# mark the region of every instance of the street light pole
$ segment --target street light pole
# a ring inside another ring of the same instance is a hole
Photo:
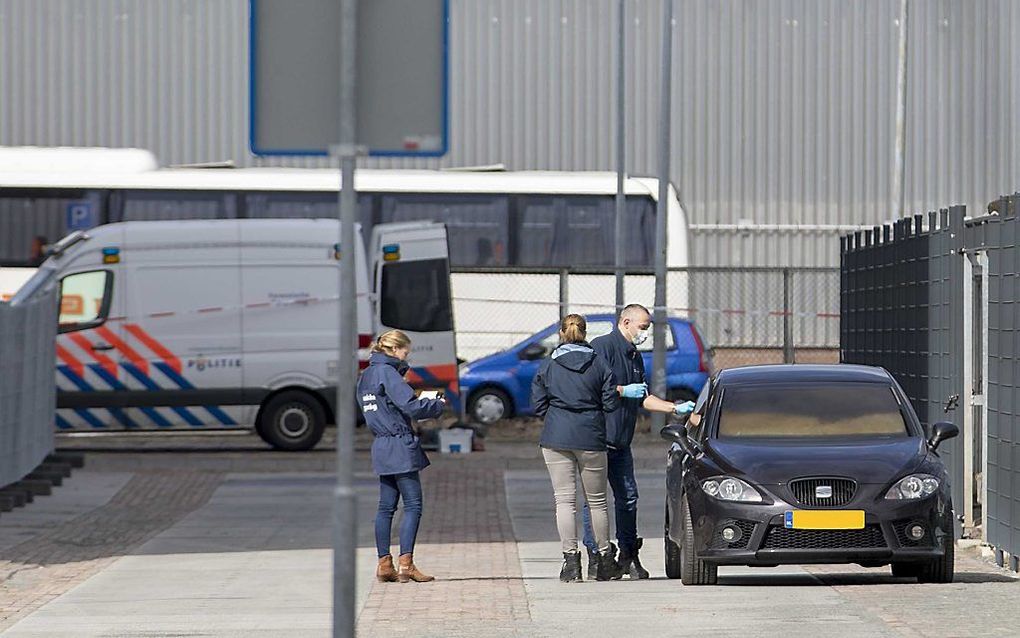
[[[656,213],[655,283],[653,319],[653,337],[654,341],[653,360],[652,393],[660,397],[666,396],[665,358],[665,339],[667,324],[666,304],[667,250],[668,245],[667,228],[670,175],[671,85],[673,0],[664,0],[660,94],[660,105],[658,139],[659,149],[658,199]],[[653,427],[657,429],[665,425],[665,414],[653,413]]]
[[[624,306],[625,260],[625,219],[626,209],[625,186],[625,67],[624,63],[625,49],[625,0],[618,0],[617,66],[616,71],[617,92],[616,97],[617,104],[616,141],[617,188],[615,204],[615,304],[617,316]]]
[[[356,146],[356,30],[357,0],[341,0],[340,43],[340,81],[339,146],[335,149],[340,159],[341,177],[339,199],[340,235],[339,239],[340,275],[338,308],[339,322],[339,348],[337,366],[336,440],[337,482],[334,494],[333,550],[333,638],[353,638],[355,634],[356,540],[356,495],[354,489],[354,445],[357,319],[355,265],[356,251],[354,225],[357,202],[354,181],[357,151]]]

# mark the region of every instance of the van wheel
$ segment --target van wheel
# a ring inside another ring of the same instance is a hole
[[[680,566],[681,581],[685,585],[715,585],[717,581],[717,565],[708,564],[698,558],[694,544],[694,531],[687,498],[685,495],[682,500],[680,517],[682,527],[681,531]]]
[[[256,431],[267,443],[280,450],[298,451],[312,449],[322,437],[326,421],[326,414],[321,404],[311,395],[298,391],[286,391],[272,397],[262,408],[256,426]]]
[[[483,388],[475,393],[470,400],[468,413],[473,420],[486,425],[494,423],[502,419],[512,417],[512,408],[509,396],[501,390],[496,388]]]

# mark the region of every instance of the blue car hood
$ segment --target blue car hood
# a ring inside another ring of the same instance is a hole
[[[812,476],[839,476],[851,478],[862,484],[884,484],[920,465],[927,455],[927,448],[924,440],[918,436],[904,438],[827,441],[805,440],[735,440],[715,439],[708,442],[710,455],[725,473],[745,476],[762,485],[779,485],[799,477]]]

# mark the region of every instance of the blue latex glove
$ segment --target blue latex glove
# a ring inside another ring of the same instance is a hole
[[[635,399],[644,398],[648,392],[646,383],[634,383],[622,387],[621,394],[622,398]]]
[[[674,413],[679,416],[691,414],[694,410],[696,404],[692,401],[688,401],[684,402],[679,402],[675,404],[674,409]]]

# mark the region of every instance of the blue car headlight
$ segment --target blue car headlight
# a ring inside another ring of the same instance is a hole
[[[885,495],[885,499],[892,500],[915,500],[927,497],[934,493],[939,489],[940,485],[938,478],[927,474],[912,474],[901,479],[891,487]]]
[[[721,476],[711,478],[702,482],[702,489],[709,496],[720,500],[734,502],[762,502],[763,499],[760,492],[743,480],[733,477],[725,477]]]

